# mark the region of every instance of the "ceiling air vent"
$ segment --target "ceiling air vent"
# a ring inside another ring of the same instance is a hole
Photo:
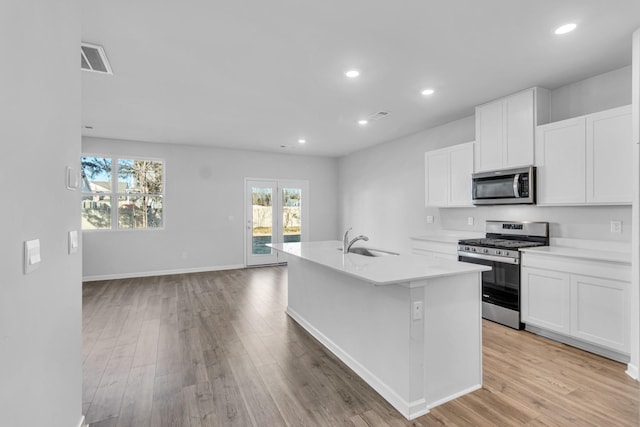
[[[81,45],[81,67],[83,70],[107,74],[113,74],[112,70],[107,59],[106,54],[103,47],[82,42]]]
[[[367,120],[370,122],[376,121],[386,117],[391,113],[384,111],[379,111],[367,117]]]

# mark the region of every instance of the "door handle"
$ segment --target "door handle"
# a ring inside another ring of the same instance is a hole
[[[513,186],[513,191],[516,198],[518,198],[520,197],[519,190],[519,186],[520,174],[516,174],[514,177]]]

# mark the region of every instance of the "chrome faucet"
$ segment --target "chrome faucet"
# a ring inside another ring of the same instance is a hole
[[[369,239],[367,236],[361,235],[358,236],[349,241],[348,233],[353,229],[351,228],[350,228],[345,231],[343,239],[343,253],[348,253],[353,244],[359,240],[368,241]]]

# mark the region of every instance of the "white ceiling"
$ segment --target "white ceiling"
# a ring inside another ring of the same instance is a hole
[[[474,106],[528,87],[541,86],[550,89],[631,64],[631,32],[640,26],[640,0],[321,0],[231,0],[84,0],[82,40],[104,46],[115,75],[82,72],[83,114],[83,135],[109,138],[330,156],[339,156],[473,114]],[[384,110],[392,114],[363,128],[356,124],[357,119]],[[567,22],[577,22],[578,30],[563,36],[553,35],[554,28]],[[362,75],[353,81],[344,76],[345,70],[357,67]],[[419,92],[429,86],[437,92],[426,98]],[[297,139],[306,138],[307,144],[299,145]]]

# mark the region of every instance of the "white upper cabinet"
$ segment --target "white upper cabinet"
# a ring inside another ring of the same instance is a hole
[[[631,109],[629,105],[597,113],[543,125],[537,127],[536,134],[537,198],[539,205],[629,204],[632,200],[632,162]]]
[[[425,181],[426,195],[426,206],[448,206],[449,168],[449,151],[444,149],[425,153],[426,183]]]
[[[536,146],[537,186],[537,204],[580,204],[585,202],[586,196],[585,178],[586,174],[585,129],[585,117],[574,118],[537,127]]]
[[[427,152],[425,154],[425,205],[434,207],[472,206],[471,191],[471,177],[474,167],[474,143],[470,142]]]
[[[548,115],[548,90],[540,88],[532,88],[507,97],[476,107],[476,141],[475,164],[476,172],[532,165],[534,161],[534,137],[536,124],[547,121]]]
[[[632,143],[631,106],[622,107],[593,114],[586,116],[586,160],[587,164],[586,199],[588,203],[632,203]]]
[[[504,102],[500,100],[476,108],[476,136],[477,146],[475,159],[477,172],[503,168],[503,153],[504,131],[503,127],[504,119]]]

